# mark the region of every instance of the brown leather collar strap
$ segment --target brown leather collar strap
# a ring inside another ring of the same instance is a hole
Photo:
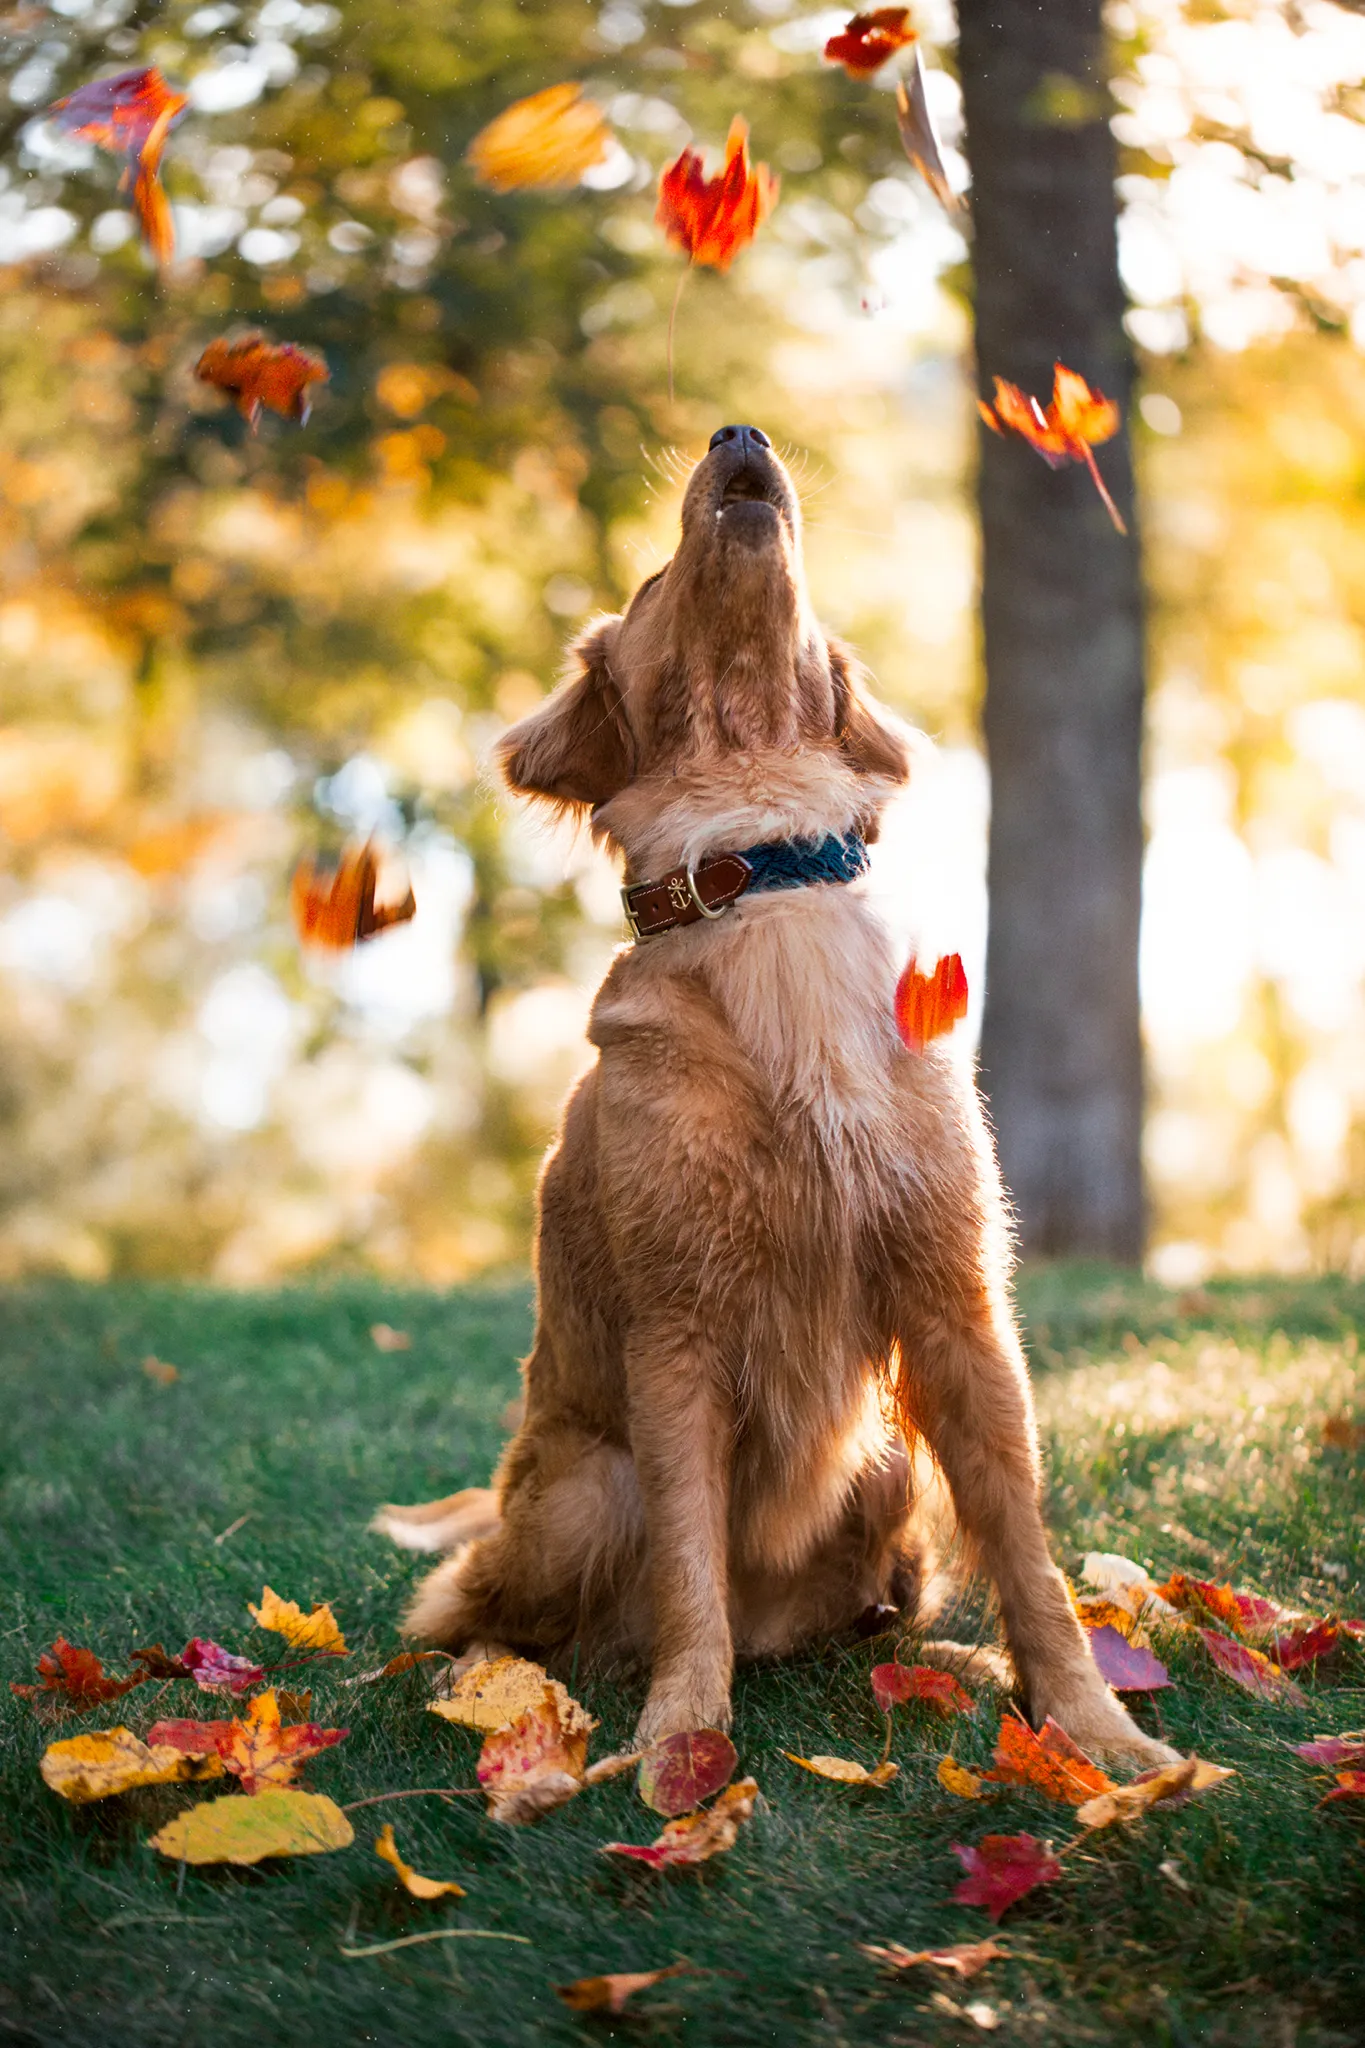
[[[722,914],[747,888],[753,873],[750,863],[738,854],[726,854],[702,862],[698,867],[680,866],[656,881],[621,889],[627,923],[634,939],[650,937]]]

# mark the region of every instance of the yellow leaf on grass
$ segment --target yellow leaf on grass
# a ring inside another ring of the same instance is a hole
[[[946,1756],[940,1760],[937,1769],[938,1781],[943,1789],[955,1796],[968,1799],[979,1799],[982,1795],[982,1781],[980,1777],[963,1766],[950,1756]]]
[[[348,1847],[355,1837],[350,1823],[339,1807],[327,1797],[278,1787],[252,1795],[229,1796],[201,1803],[175,1818],[150,1839],[150,1845],[165,1857],[198,1865],[222,1862],[248,1866],[268,1857],[324,1853]]]
[[[41,1775],[49,1788],[72,1803],[87,1803],[146,1785],[221,1777],[223,1767],[217,1756],[195,1758],[167,1744],[149,1747],[124,1726],[105,1731],[89,1733],[49,1745],[40,1762]]]
[[[513,1655],[474,1664],[457,1678],[447,1696],[430,1702],[428,1710],[452,1722],[489,1732],[508,1726],[526,1712],[541,1705],[548,1686],[557,1702],[563,1733],[590,1732],[597,1724],[558,1681],[550,1680],[541,1666]]]
[[[317,1603],[306,1616],[297,1603],[283,1600],[267,1584],[264,1588],[260,1607],[248,1602],[249,1610],[259,1628],[281,1634],[291,1646],[298,1649],[347,1654],[345,1640],[328,1602]]]
[[[788,1760],[820,1777],[837,1782],[859,1785],[885,1786],[898,1775],[898,1765],[885,1759],[870,1770],[859,1762],[834,1756],[820,1755],[807,1758],[783,1751]]]
[[[1196,1758],[1161,1767],[1128,1785],[1114,1787],[1078,1807],[1076,1817],[1081,1826],[1090,1829],[1105,1827],[1117,1821],[1134,1819],[1154,1806],[1175,1801],[1210,1788],[1235,1774],[1231,1769],[1220,1767]]]
[[[402,1859],[397,1849],[392,1824],[386,1824],[376,1839],[374,1846],[376,1855],[391,1865],[396,1872],[403,1886],[412,1897],[429,1900],[448,1895],[456,1897],[465,1897],[464,1888],[453,1880],[434,1880],[418,1873]]]

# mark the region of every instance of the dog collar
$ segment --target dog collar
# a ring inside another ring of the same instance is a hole
[[[627,925],[634,941],[651,937],[703,920],[717,920],[742,894],[854,880],[868,869],[867,849],[860,834],[855,831],[841,837],[830,834],[819,840],[793,840],[762,844],[737,852],[714,856],[696,865],[682,864],[659,879],[622,888],[621,894]]]

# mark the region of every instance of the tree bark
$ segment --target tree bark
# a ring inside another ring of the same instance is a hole
[[[1116,533],[1083,466],[1053,472],[1022,440],[981,429],[979,482],[986,687],[984,721],[992,794],[989,858],[989,929],[981,1071],[1027,1253],[1139,1259],[1143,1248],[1142,1079],[1137,970],[1142,844],[1140,789],[1144,681],[1141,592],[1127,432],[1101,449],[1098,458],[1133,538]],[[971,167],[978,375],[988,396],[998,374],[1047,401],[1057,359],[1128,409],[1134,377],[1117,266],[1115,176],[1100,0],[959,0],[960,62]]]

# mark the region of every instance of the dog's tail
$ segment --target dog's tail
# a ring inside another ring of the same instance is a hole
[[[493,1535],[500,1522],[499,1500],[494,1488],[469,1488],[433,1502],[411,1506],[386,1504],[378,1510],[370,1525],[371,1530],[387,1536],[399,1546],[411,1551],[431,1554],[449,1552],[466,1543]]]

